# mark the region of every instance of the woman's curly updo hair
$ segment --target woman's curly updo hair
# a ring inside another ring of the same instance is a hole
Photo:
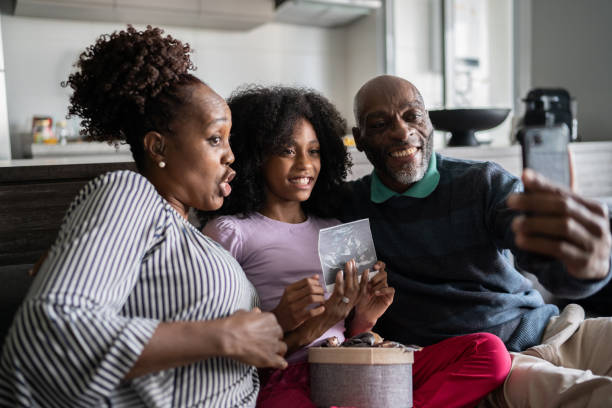
[[[149,26],[143,31],[138,31],[129,24],[126,30],[100,36],[95,43],[85,50],[74,65],[77,69],[61,86],[74,89],[70,99],[69,116],[76,115],[82,118],[82,133],[94,140],[112,143],[127,142],[130,146],[136,163],[141,170],[144,163],[143,137],[149,130],[172,134],[171,124],[188,97],[185,92],[181,92],[181,86],[204,82],[187,72],[195,69],[190,59],[191,46],[164,34],[162,29]]]
[[[295,126],[301,119],[305,119],[312,125],[320,144],[321,169],[310,198],[301,205],[306,213],[322,217],[330,217],[330,202],[346,177],[351,165],[350,159],[342,140],[347,128],[345,121],[330,101],[315,91],[308,89],[285,87],[264,87],[251,85],[237,89],[227,101],[232,114],[232,124],[230,142],[235,158],[233,166],[237,174],[232,183],[232,192],[219,210],[213,213],[199,212],[200,218],[203,224],[214,215],[236,215],[246,216],[261,209],[265,201],[265,182],[263,174],[263,165],[270,155],[278,154],[287,146],[292,144],[292,136]]]

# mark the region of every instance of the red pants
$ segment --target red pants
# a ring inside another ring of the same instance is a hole
[[[413,377],[413,406],[417,408],[444,407],[473,407],[487,394],[503,383],[510,369],[511,363],[510,357],[502,341],[497,337],[488,333],[477,333],[448,339],[422,349],[414,354]],[[270,376],[262,375],[262,388],[258,397],[257,406],[263,408],[315,408],[310,398],[308,363],[291,364],[287,369],[273,371]]]

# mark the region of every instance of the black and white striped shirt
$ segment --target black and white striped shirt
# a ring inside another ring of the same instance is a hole
[[[5,343],[0,362],[0,406],[55,407],[189,407],[198,406],[215,407],[254,406],[259,384],[255,368],[230,359],[219,357],[121,382],[132,367],[160,321],[205,320],[225,317],[240,309],[250,310],[258,302],[256,292],[243,273],[239,264],[220,246],[202,234],[169,205],[146,178],[129,170],[104,174],[87,184],[72,203],[65,217],[57,239],[16,316]]]

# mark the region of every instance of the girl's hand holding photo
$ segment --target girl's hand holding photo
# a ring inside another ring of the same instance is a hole
[[[350,337],[371,330],[380,316],[386,311],[393,301],[395,289],[388,286],[387,279],[387,274],[384,262],[378,261],[372,268],[379,272],[369,280],[369,270],[365,270],[362,275],[361,282],[361,291],[358,302],[356,303],[354,316],[350,323],[350,327],[348,331]],[[362,284],[367,281],[367,285]]]
[[[313,276],[300,280],[290,285],[286,288],[278,305],[272,310],[284,332],[294,330],[307,320],[323,313],[325,309],[324,304],[324,289],[320,282],[319,275],[313,275]]]
[[[367,285],[367,280],[363,281],[359,283],[357,266],[353,258],[345,264],[344,271],[338,271],[333,292],[329,299],[325,302],[326,310],[329,314],[336,322],[346,318],[352,309],[360,299],[361,293],[364,293]]]

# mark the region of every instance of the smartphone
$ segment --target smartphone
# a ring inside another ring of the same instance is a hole
[[[521,143],[522,147],[523,168],[529,168],[537,172],[557,184],[570,188],[570,162],[568,150],[569,130],[565,124],[547,127],[531,126],[521,130],[518,137]]]

